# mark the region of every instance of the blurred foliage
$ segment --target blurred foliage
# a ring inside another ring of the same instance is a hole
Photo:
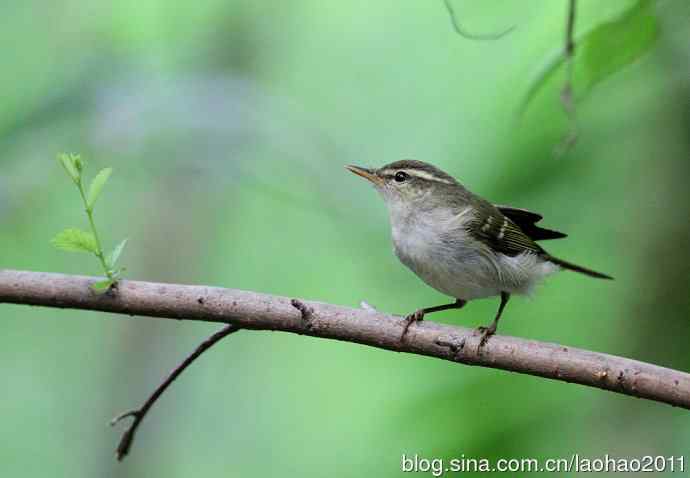
[[[494,201],[543,212],[546,226],[569,232],[569,238],[548,245],[553,254],[615,275],[611,285],[564,272],[545,283],[531,300],[514,300],[504,316],[503,332],[647,360],[689,370],[689,267],[690,49],[690,4],[682,0],[650,1],[658,31],[656,43],[633,62],[596,63],[607,76],[578,106],[579,142],[568,155],[554,160],[551,151],[569,125],[557,95],[565,77],[559,69],[536,95],[521,120],[514,114],[548,55],[562,50],[566,2],[452,1],[461,24],[474,32],[496,32],[515,24],[515,30],[500,40],[477,42],[456,35],[442,2],[354,2],[215,0],[174,3],[152,0],[109,3],[66,0],[50,3],[32,0],[5,4],[0,31],[6,66],[0,79],[0,221],[0,265],[11,268],[86,273],[90,265],[77,255],[55,254],[46,239],[73,220],[80,199],[65,192],[64,175],[51,161],[57,151],[80,151],[97,169],[113,165],[121,179],[108,184],[109,201],[99,202],[99,225],[108,238],[127,230],[129,278],[228,286],[356,306],[363,299],[381,309],[400,314],[444,300],[392,257],[384,206],[372,190],[342,169],[345,164],[379,165],[409,157],[430,161],[460,178],[469,188]],[[685,411],[573,385],[287,334],[241,332],[212,350],[177,382],[146,419],[131,455],[120,465],[112,457],[119,435],[105,425],[112,416],[140,402],[170,368],[215,328],[211,325],[157,320],[125,320],[108,314],[2,305],[0,342],[3,385],[0,472],[8,476],[399,476],[401,454],[431,457],[550,457],[570,454],[632,456],[687,453],[690,442],[690,419]],[[576,33],[612,29],[637,0],[579,1]],[[496,302],[476,300],[462,311],[439,314],[434,320],[476,326],[492,316]]]
[[[583,99],[591,88],[636,60],[651,49],[658,36],[658,25],[654,0],[638,0],[621,13],[616,19],[598,24],[585,33],[573,38],[576,45],[573,61],[575,67],[573,77],[575,85],[580,92],[578,99]],[[519,109],[523,115],[529,104],[567,60],[562,48],[555,51],[537,74],[529,88]]]

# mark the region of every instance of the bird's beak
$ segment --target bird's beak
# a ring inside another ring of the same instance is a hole
[[[382,181],[380,177],[371,169],[352,165],[347,165],[346,168],[353,173],[366,179],[376,185],[381,185]]]

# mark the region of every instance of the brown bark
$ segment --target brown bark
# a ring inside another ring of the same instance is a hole
[[[480,348],[480,334],[473,329],[423,322],[411,327],[404,341],[400,340],[404,319],[379,312],[238,290],[205,286],[183,285],[124,280],[111,293],[98,295],[88,287],[100,278],[39,272],[0,270],[0,303],[9,303],[102,311],[130,315],[225,323],[244,329],[284,331],[316,337],[346,341],[396,351],[424,355],[471,365],[478,365],[580,384],[690,409],[690,374],[621,357],[554,344],[498,335],[493,336]]]

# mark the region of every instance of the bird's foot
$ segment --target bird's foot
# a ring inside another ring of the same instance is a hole
[[[422,321],[424,317],[424,309],[419,309],[413,313],[406,316],[404,320],[405,322],[401,336],[399,341],[403,342],[410,327],[414,323]]]
[[[480,332],[481,336],[479,347],[483,347],[487,342],[489,337],[495,334],[497,327],[495,320],[492,324],[487,327],[483,326],[478,327],[478,331]]]

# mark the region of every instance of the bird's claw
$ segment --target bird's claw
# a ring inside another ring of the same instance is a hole
[[[478,327],[478,331],[480,332],[481,336],[479,347],[484,346],[488,340],[489,337],[495,334],[496,330],[496,324],[494,321],[490,326],[486,327],[487,326],[482,326]]]
[[[410,327],[413,323],[422,321],[424,317],[424,311],[421,309],[405,317],[405,322],[401,336],[400,341],[402,342],[405,338],[408,331]]]

